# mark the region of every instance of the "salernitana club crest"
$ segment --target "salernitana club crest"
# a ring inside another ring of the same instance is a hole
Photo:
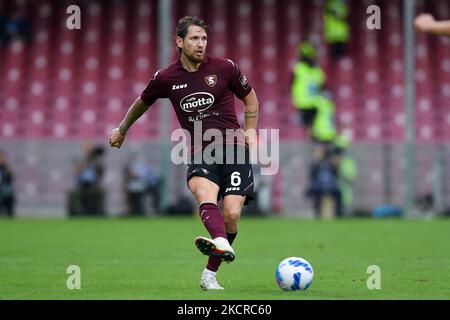
[[[216,85],[217,81],[217,76],[215,75],[209,75],[205,77],[205,81],[208,86],[213,87]]]

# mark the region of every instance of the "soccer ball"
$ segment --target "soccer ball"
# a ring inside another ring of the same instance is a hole
[[[281,289],[287,291],[305,290],[309,288],[312,282],[313,278],[313,269],[309,262],[302,258],[296,257],[289,257],[280,262],[276,270],[275,277],[276,275],[276,280]]]

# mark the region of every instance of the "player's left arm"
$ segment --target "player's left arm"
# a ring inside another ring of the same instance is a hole
[[[244,116],[245,120],[244,123],[244,127],[250,148],[252,146],[256,137],[256,132],[258,117],[259,103],[255,91],[252,89],[248,95],[242,99],[244,106]]]
[[[421,14],[417,16],[414,22],[414,25],[417,31],[429,33],[433,34],[446,36],[450,37],[450,20],[436,21],[432,14]]]

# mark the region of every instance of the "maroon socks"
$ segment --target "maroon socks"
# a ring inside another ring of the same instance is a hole
[[[228,238],[225,230],[225,225],[223,217],[217,205],[212,203],[203,203],[199,209],[199,214],[202,222],[209,233],[212,239],[219,237]]]
[[[219,237],[227,238],[230,244],[232,244],[237,234],[238,233],[230,233],[226,232],[224,220],[222,215],[217,205],[212,203],[205,203],[200,205],[199,212],[200,217],[205,227],[209,233],[212,239]],[[216,272],[221,264],[221,260],[216,257],[210,256],[206,268],[211,271]]]

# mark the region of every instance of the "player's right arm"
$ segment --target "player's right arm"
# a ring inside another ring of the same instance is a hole
[[[141,100],[139,96],[129,109],[118,127],[112,130],[109,141],[110,146],[113,147],[120,148],[124,141],[126,134],[131,126],[148,110],[149,106]]]
[[[159,71],[154,74],[154,75],[144,90],[139,98],[137,98],[127,112],[124,118],[118,127],[112,130],[109,141],[110,146],[113,147],[120,148],[124,142],[126,134],[130,128],[149,108],[157,99],[162,98],[166,98],[167,96],[165,92],[164,82],[161,75],[159,75]]]
[[[432,14],[421,14],[417,16],[414,22],[414,25],[417,31],[429,33],[433,34],[446,36],[450,37],[450,20],[440,21],[436,21]]]

